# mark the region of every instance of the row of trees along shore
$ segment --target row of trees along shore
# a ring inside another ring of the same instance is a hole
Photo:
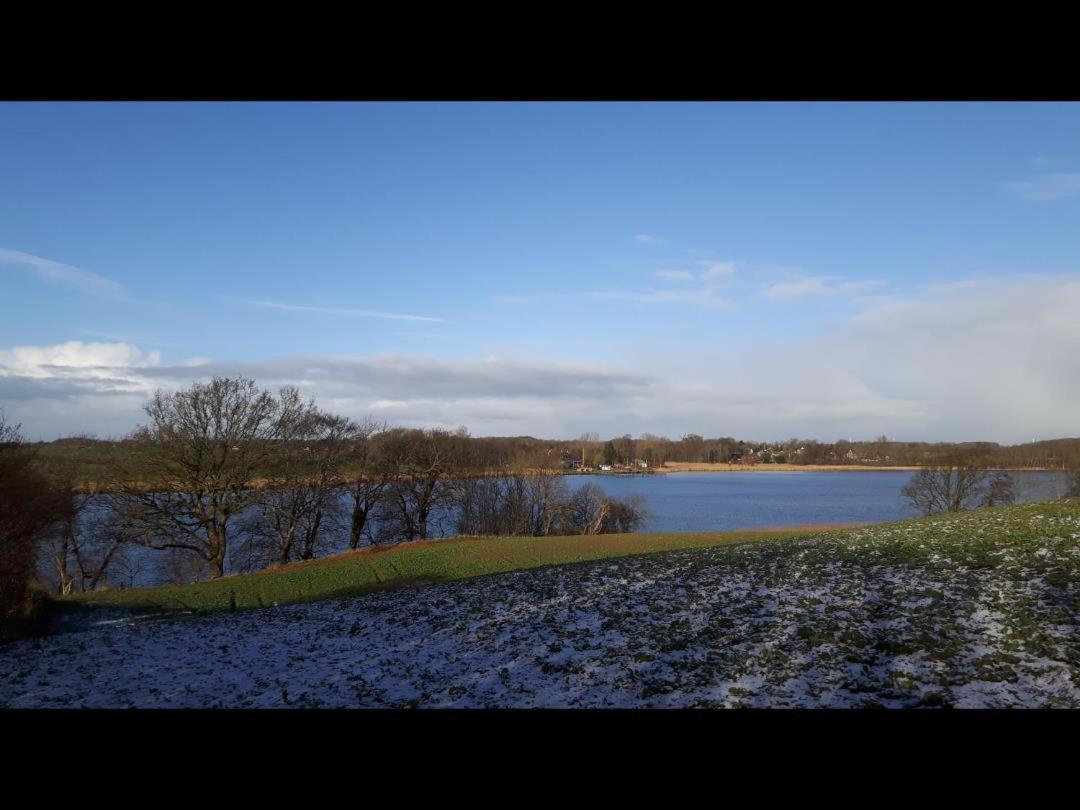
[[[368,419],[356,421],[324,411],[289,386],[274,394],[246,378],[218,378],[177,391],[156,393],[144,408],[149,421],[119,443],[76,438],[32,446],[0,418],[0,584],[8,613],[20,601],[36,553],[46,558],[59,592],[90,590],[110,584],[110,574],[133,547],[170,551],[194,563],[188,570],[214,578],[224,575],[231,551],[251,568],[311,559],[331,548],[423,540],[447,533],[462,535],[584,535],[637,530],[647,517],[641,499],[613,499],[591,484],[570,492],[560,475],[573,459],[596,465],[607,456],[625,464],[642,458],[655,468],[665,461],[720,461],[754,446],[731,439],[622,437],[602,443],[594,433],[572,441],[471,437],[463,427],[455,431],[394,428]],[[769,446],[790,454],[788,460],[818,464],[830,454],[924,465],[903,493],[924,514],[1012,502],[1012,481],[990,468],[1031,466],[1080,468],[1080,439],[1046,443],[1044,448],[890,442],[882,436],[877,442],[828,444],[797,440]],[[1080,477],[1075,478],[1069,495],[1080,495]]]
[[[563,479],[557,453],[542,451],[519,457],[516,467],[461,430],[393,428],[369,419],[358,421],[326,412],[289,386],[274,394],[246,378],[217,378],[177,391],[155,393],[145,407],[148,420],[95,468],[95,481],[81,483],[78,460],[38,453],[37,464],[29,464],[36,448],[14,441],[18,457],[37,472],[47,469],[52,484],[46,488],[63,496],[44,529],[34,526],[38,546],[54,575],[55,588],[63,593],[102,587],[128,550],[137,547],[173,552],[196,562],[192,569],[213,578],[224,575],[230,559],[244,559],[246,569],[311,559],[328,550],[431,539],[442,535],[583,535],[633,531],[641,526],[647,515],[641,498],[614,499],[592,484],[570,491]]]

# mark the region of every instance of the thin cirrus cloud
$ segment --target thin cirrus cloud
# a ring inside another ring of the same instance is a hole
[[[715,294],[714,290],[706,286],[689,289],[643,291],[645,292],[619,290],[601,291],[590,293],[591,298],[599,300],[611,300],[624,301],[642,304],[687,304],[707,308],[722,308],[728,306],[730,301]]]
[[[1034,180],[1006,182],[1004,186],[1028,202],[1052,202],[1080,195],[1080,173],[1055,172],[1053,173],[1041,173]]]
[[[491,299],[496,304],[519,305],[550,301],[622,301],[640,304],[687,304],[709,308],[717,308],[727,306],[729,302],[715,294],[712,288],[704,286],[686,289],[634,290],[619,289],[595,290],[573,294],[567,293],[541,293],[495,297]]]
[[[646,234],[637,234],[632,238],[636,243],[647,246],[659,246],[665,243],[662,238]]]
[[[93,272],[70,265],[12,249],[0,248],[0,264],[19,265],[30,268],[38,278],[48,283],[64,286],[104,298],[123,300],[128,298],[123,286],[117,282]]]
[[[694,288],[639,290],[616,289],[585,291],[577,293],[539,293],[496,296],[491,301],[500,304],[522,304],[558,300],[617,300],[643,304],[687,304],[709,308],[727,307],[730,301],[717,295],[714,289],[716,282],[722,279],[730,279],[736,272],[735,261],[707,261],[703,260],[696,263],[704,269],[696,273],[690,271],[664,269],[655,271],[655,276],[667,282],[682,284],[700,282]]]
[[[816,296],[850,296],[868,292],[881,286],[885,283],[878,280],[871,280],[855,282],[842,282],[836,277],[806,277],[773,284],[763,290],[761,294],[765,298],[772,300],[793,299]]]
[[[410,314],[396,313],[364,309],[336,308],[287,304],[270,301],[252,301],[251,304],[258,307],[286,311],[307,312],[323,314],[396,320],[416,322],[442,322],[443,318]]]

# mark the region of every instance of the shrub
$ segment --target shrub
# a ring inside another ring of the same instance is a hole
[[[40,534],[60,517],[64,505],[63,494],[50,486],[48,479],[35,469],[32,455],[22,441],[17,425],[8,425],[0,412],[0,641],[22,634],[27,623],[34,618],[34,601],[28,591],[28,584],[32,573],[36,542]]]

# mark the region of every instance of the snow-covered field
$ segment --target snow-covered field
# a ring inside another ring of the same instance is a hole
[[[197,618],[120,622],[0,647],[0,707],[859,707],[863,706],[1080,707],[1080,514],[1034,507],[963,515],[931,523],[870,527],[845,537],[781,541],[664,553],[501,575],[314,603]]]

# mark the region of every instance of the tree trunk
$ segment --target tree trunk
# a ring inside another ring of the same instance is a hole
[[[279,541],[279,564],[284,565],[290,561],[294,541],[296,525],[295,522],[291,522],[286,536],[284,542]]]
[[[226,555],[226,536],[224,526],[222,528],[211,533],[210,538],[210,552],[207,558],[210,570],[210,578],[215,579],[224,576],[224,563]]]
[[[303,542],[303,547],[301,551],[301,559],[306,560],[314,559],[315,553],[315,548],[321,523],[322,510],[317,510],[312,525],[306,530]]]
[[[357,550],[359,541],[365,527],[368,509],[361,507],[359,499],[355,499],[351,522],[349,540],[349,550]]]
[[[421,540],[427,539],[428,533],[428,521],[434,495],[434,490],[436,485],[436,481],[430,479],[425,482],[422,492],[421,500],[418,506],[417,515],[417,534]]]

